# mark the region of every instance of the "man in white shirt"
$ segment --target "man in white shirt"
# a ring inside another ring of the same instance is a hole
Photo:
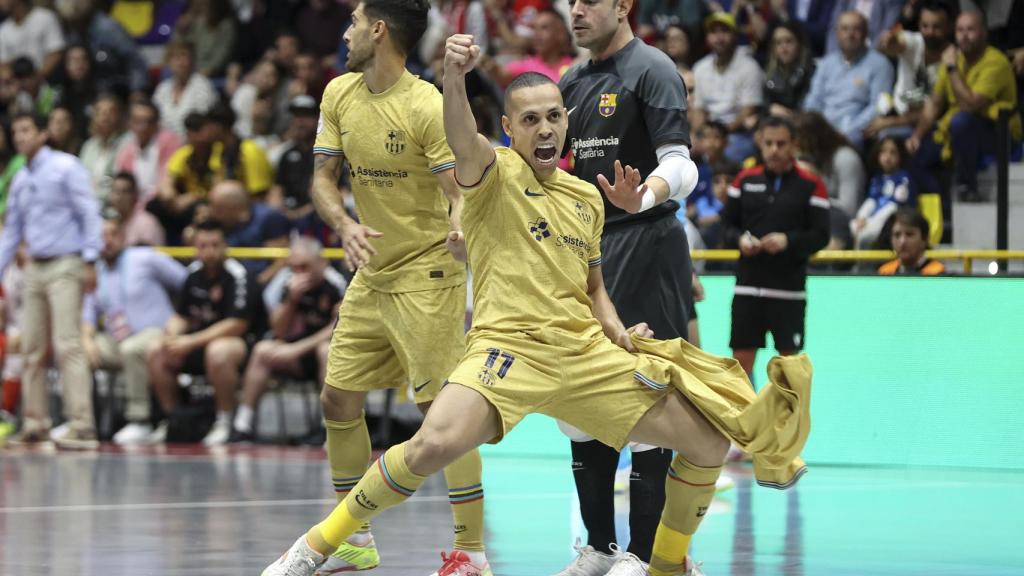
[[[54,72],[61,62],[65,41],[60,23],[55,13],[45,8],[35,7],[30,0],[0,0],[0,12],[6,13],[8,17],[0,26],[0,64],[8,65],[21,55],[31,59],[39,72],[39,78],[47,78]]]
[[[182,136],[185,134],[184,119],[191,112],[204,113],[219,100],[217,93],[208,79],[194,70],[194,49],[189,43],[179,42],[170,44],[167,48],[167,62],[172,75],[159,84],[154,93],[153,100],[159,109],[163,126]]]

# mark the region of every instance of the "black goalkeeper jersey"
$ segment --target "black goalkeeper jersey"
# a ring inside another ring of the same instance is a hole
[[[610,58],[600,62],[590,61],[576,65],[566,72],[559,83],[569,115],[569,127],[565,144],[575,155],[574,175],[597,186],[597,174],[603,174],[613,183],[615,159],[638,170],[645,180],[658,165],[656,148],[671,143],[690,145],[685,88],[673,62],[661,51],[635,38]],[[604,197],[606,226],[648,219],[676,211],[680,207],[673,199],[640,214],[631,215],[611,204]]]

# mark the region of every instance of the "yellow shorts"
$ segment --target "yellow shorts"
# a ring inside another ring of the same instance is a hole
[[[463,355],[465,348],[466,285],[462,284],[442,289],[400,293],[386,293],[371,289],[361,282],[358,273],[346,291],[331,341],[326,372],[326,384],[342,390],[359,391],[394,388],[411,387],[416,404],[435,398],[442,384]]]
[[[668,365],[646,356],[631,354],[600,335],[577,350],[543,343],[524,335],[493,334],[477,335],[448,381],[479,391],[497,410],[502,420],[502,431],[498,441],[529,413],[541,413],[566,422],[614,448],[621,449],[638,421],[653,405],[670,391]]]

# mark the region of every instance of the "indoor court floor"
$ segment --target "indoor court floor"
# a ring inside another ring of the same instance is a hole
[[[129,453],[108,446],[93,454],[0,450],[0,576],[134,576],[237,575],[254,576],[332,507],[328,470],[322,449],[233,446],[215,451],[171,447],[149,448]],[[793,491],[779,492],[753,485],[749,467],[730,468],[737,487],[718,495],[694,542],[693,553],[709,576],[962,576],[1024,576],[1024,473],[944,469],[813,467]],[[490,559],[496,576],[546,576],[559,571],[572,556],[571,544],[581,533],[568,459],[502,456],[500,448],[485,457],[486,516]],[[439,549],[450,544],[450,517],[443,477],[434,477],[404,506],[384,513],[373,528],[384,561],[373,576],[427,576],[439,567]],[[625,520],[626,497],[620,497],[620,525]]]

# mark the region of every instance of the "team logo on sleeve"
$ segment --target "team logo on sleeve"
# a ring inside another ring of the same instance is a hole
[[[391,155],[400,155],[404,150],[406,146],[406,137],[404,132],[399,130],[391,129],[387,131],[385,146],[385,148]]]
[[[600,95],[599,106],[599,113],[605,117],[609,117],[614,114],[616,107],[617,93],[604,93]]]

